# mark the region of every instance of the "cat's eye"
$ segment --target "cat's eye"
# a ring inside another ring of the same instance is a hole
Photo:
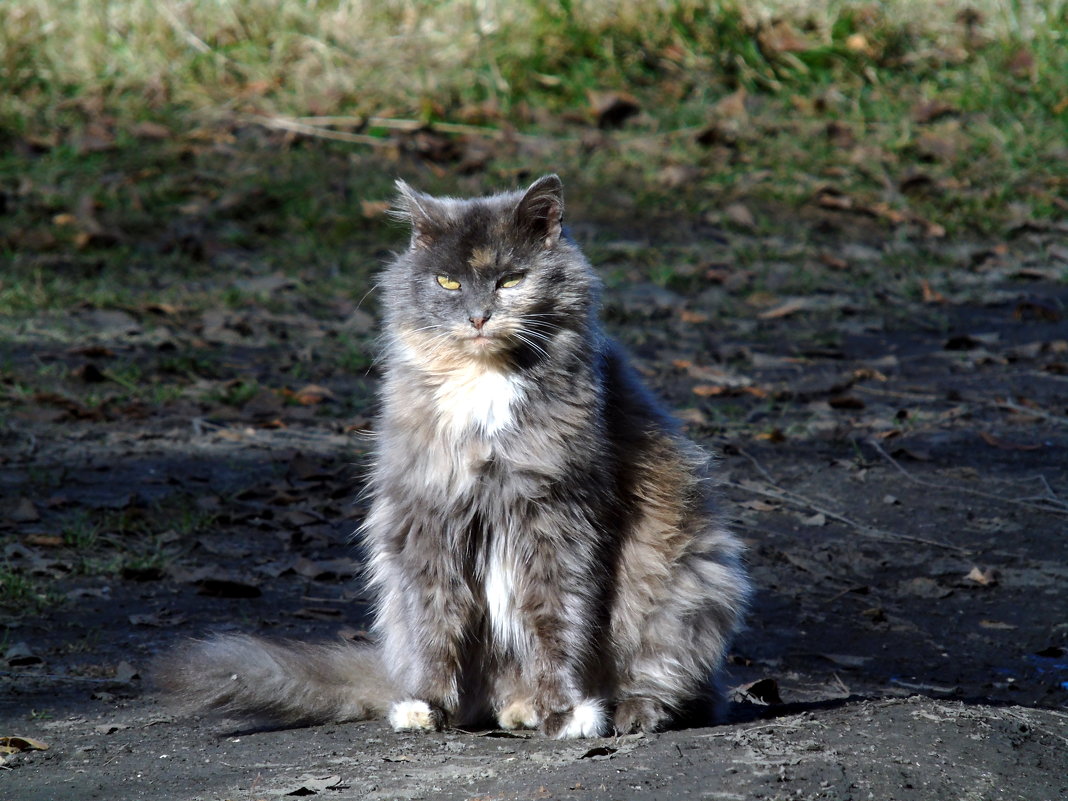
[[[459,290],[461,286],[460,282],[457,281],[446,275],[442,274],[436,276],[437,283],[443,288],[450,291]]]
[[[516,273],[504,276],[498,283],[498,287],[508,289],[513,288],[523,281],[524,277],[523,274]]]

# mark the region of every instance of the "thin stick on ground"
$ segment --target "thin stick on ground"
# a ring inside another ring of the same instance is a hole
[[[916,543],[964,554],[971,553],[968,549],[948,543],[886,530],[867,525],[820,505],[804,495],[782,488],[755,458],[740,448],[739,453],[749,460],[769,484],[770,490],[746,485],[736,482],[726,482],[726,485],[753,494],[787,503],[822,514],[826,517],[849,526],[864,536],[878,540]]]
[[[1028,499],[1010,498],[969,488],[932,482],[918,477],[909,472],[874,439],[870,438],[865,442],[908,480],[916,485],[945,491],[962,493],[998,502],[1021,506],[1032,510],[1061,515],[1068,515],[1068,505],[1054,494],[1043,477],[1042,482],[1049,492],[1048,497],[1040,497],[1036,503]]]

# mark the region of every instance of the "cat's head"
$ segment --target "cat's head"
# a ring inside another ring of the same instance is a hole
[[[421,351],[427,358],[493,360],[520,358],[529,361],[548,357],[557,337],[585,329],[594,303],[596,280],[577,247],[564,235],[562,182],[555,174],[539,178],[527,190],[471,199],[439,198],[420,193],[398,180],[397,214],[411,225],[410,247],[387,269],[382,286],[387,335],[400,339],[408,350]]]

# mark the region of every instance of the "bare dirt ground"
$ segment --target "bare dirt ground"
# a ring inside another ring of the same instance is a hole
[[[738,277],[712,260],[682,284],[614,281],[606,293],[606,317],[657,391],[677,410],[696,439],[720,454],[725,500],[748,547],[758,598],[731,655],[732,718],[721,726],[567,743],[498,732],[393,733],[381,721],[283,731],[239,732],[224,721],[179,717],[152,694],[146,669],[154,655],[180,639],[212,630],[248,630],[284,637],[361,637],[367,614],[349,536],[364,512],[355,499],[376,378],[373,369],[345,371],[324,356],[339,338],[374,327],[366,312],[342,303],[329,319],[274,313],[265,302],[185,317],[166,309],[79,309],[63,319],[30,319],[3,348],[9,375],[62,363],[87,387],[121,358],[163,371],[162,358],[191,349],[213,364],[217,383],[255,374],[259,387],[294,387],[295,394],[262,389],[242,395],[233,381],[222,394],[91,404],[71,395],[8,396],[10,413],[0,434],[0,544],[7,574],[37,582],[21,608],[7,610],[0,642],[0,736],[27,736],[49,747],[10,754],[0,769],[0,799],[252,799],[311,795],[339,799],[1019,799],[1048,801],[1068,796],[1068,340],[1063,311],[1068,287],[1051,279],[1053,232],[1023,232],[1006,248],[941,242],[956,279],[911,300],[832,288],[736,308]],[[854,267],[876,261],[895,245],[844,232],[822,249]],[[613,268],[629,258],[623,244],[598,250]],[[277,280],[262,289],[274,297],[304,290]]]

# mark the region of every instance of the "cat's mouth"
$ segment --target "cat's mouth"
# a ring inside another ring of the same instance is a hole
[[[488,349],[494,346],[500,342],[500,337],[496,334],[484,332],[478,332],[468,337],[468,341],[476,348],[480,350]]]

